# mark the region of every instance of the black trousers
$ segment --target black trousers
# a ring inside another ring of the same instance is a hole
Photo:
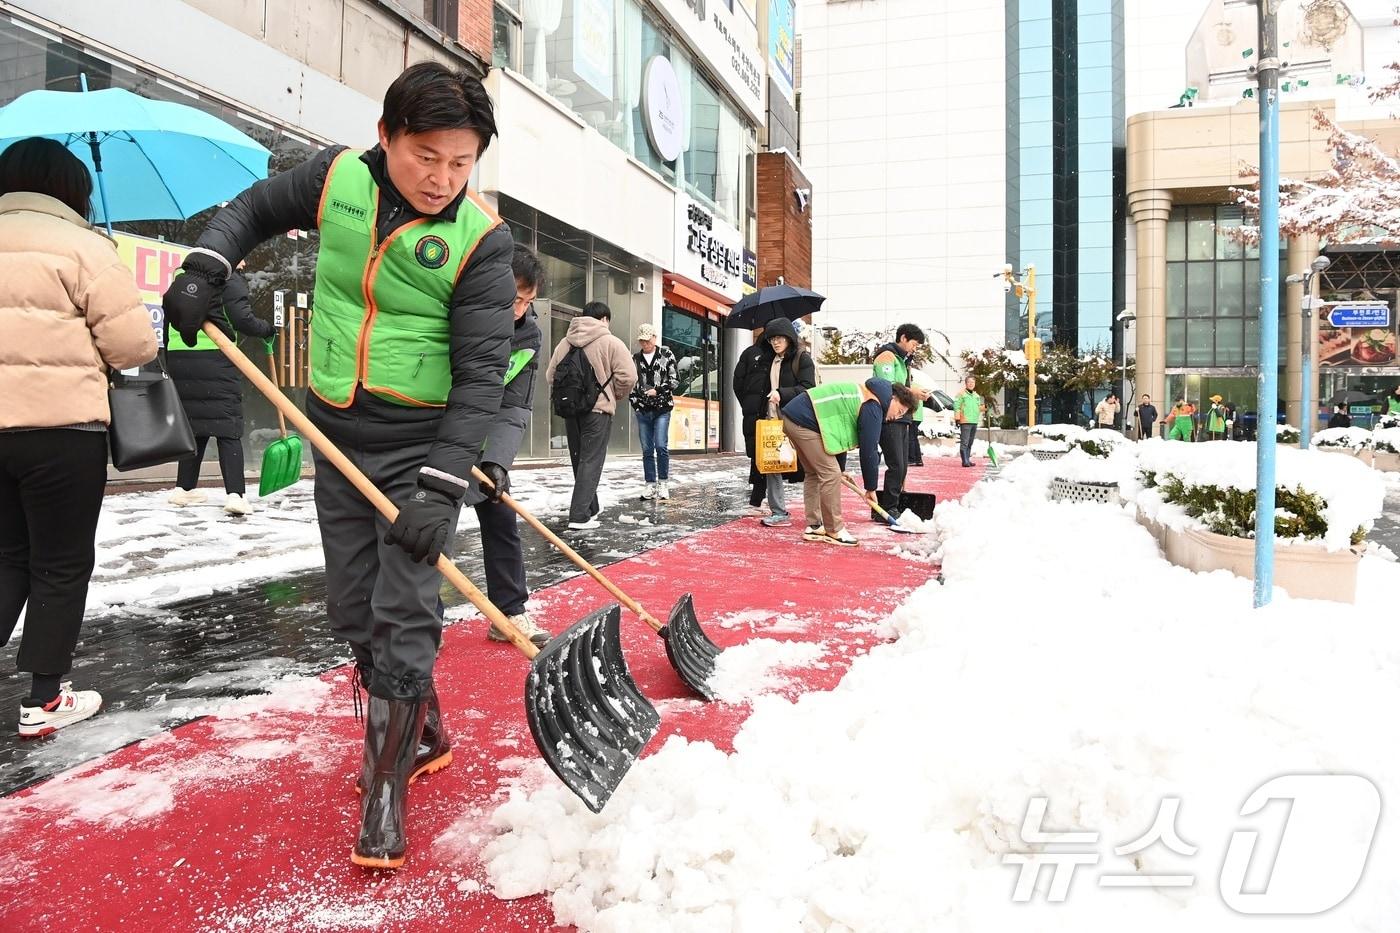
[[[749,460],[749,505],[756,508],[762,505],[766,496],[767,485],[766,476],[760,473],[756,466],[756,423],[759,418],[758,414],[744,414],[742,420],[746,456]]]
[[[509,617],[525,612],[528,593],[524,567],[523,549],[515,512],[506,504],[484,501],[474,506],[479,521],[488,599]]]
[[[240,438],[216,437],[218,456],[225,492],[245,494],[245,458]],[[177,471],[177,485],[186,490],[194,489],[197,484],[209,436],[195,436],[196,450],[191,457],[179,461]]]
[[[438,598],[443,579],[434,565],[414,562],[398,545],[383,542],[390,524],[338,469],[317,452],[314,497],[325,559],[328,622],[334,635],[348,643],[357,663],[375,669],[370,691],[381,698],[413,700],[427,695],[443,629]],[[431,447],[431,441],[421,441],[382,451],[366,451],[342,445],[342,451],[392,502],[403,503],[416,491],[418,475]],[[443,553],[451,557],[456,534],[449,534]]]
[[[612,418],[611,414],[590,412],[580,416],[564,418],[574,484],[569,517],[570,522],[586,522],[601,511],[596,494],[606,457]]]
[[[884,498],[889,504],[883,505],[887,510],[896,507],[905,482],[908,470],[908,438],[910,423],[901,421],[890,421],[883,424],[880,443],[886,467],[884,482]]]
[[[908,463],[911,465],[923,465],[923,458],[919,431],[920,423],[911,423],[908,430]]]
[[[95,537],[106,479],[107,433],[62,428],[0,433],[0,640],[7,643],[27,603],[26,619],[17,658],[17,669],[41,675],[60,675],[69,673],[82,622],[88,588],[95,560]]]

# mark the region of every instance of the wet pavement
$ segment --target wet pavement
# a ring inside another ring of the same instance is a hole
[[[106,704],[101,715],[43,742],[21,742],[11,734],[0,742],[0,794],[10,793],[64,769],[209,712],[219,701],[259,691],[276,676],[319,673],[349,660],[344,644],[331,638],[324,616],[325,578],[317,568],[274,579],[222,588],[209,595],[163,606],[125,605],[86,619],[72,674],[76,688],[99,688]],[[673,459],[672,498],[666,501],[640,501],[640,476],[610,505],[604,497],[601,528],[583,533],[565,531],[566,516],[541,512],[544,522],[589,561],[604,566],[742,516],[747,509],[747,461],[741,457]],[[521,522],[528,581],[532,593],[579,573],[576,566]],[[480,541],[473,528],[462,527],[456,544],[457,565],[484,590]],[[0,680],[0,717],[17,710],[30,679],[12,673]],[[532,474],[544,479],[544,488],[567,489],[567,470],[518,472],[516,482],[523,485]],[[162,560],[163,553],[136,553],[129,556],[124,572],[135,576]],[[446,584],[442,594],[450,622],[463,614],[464,597]],[[0,652],[0,669],[13,672],[18,638]],[[575,620],[536,619],[555,633]],[[640,474],[639,462],[620,461],[604,478],[619,468]],[[258,555],[231,551],[233,561]],[[465,624],[484,625],[478,617]]]

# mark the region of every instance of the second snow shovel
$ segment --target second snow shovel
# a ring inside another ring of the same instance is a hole
[[[662,637],[670,664],[685,684],[706,700],[715,700],[715,693],[707,682],[714,672],[716,660],[721,650],[703,631],[696,616],[691,593],[683,594],[675,604],[665,625],[654,617],[638,602],[630,597],[527,510],[509,494],[500,497],[504,502],[542,536]],[[487,486],[491,485],[490,479],[474,466],[473,477]]]
[[[876,502],[869,502],[864,491],[849,475],[842,472],[842,482],[861,496],[863,502],[867,502],[875,512],[884,518],[889,528],[896,533],[909,534],[921,534],[927,532],[902,525],[899,520],[894,518],[881,506]]]
[[[990,423],[988,425],[988,445],[986,455],[994,468],[998,465],[996,453],[992,439]]]
[[[525,687],[525,707],[531,732],[542,757],[563,783],[595,813],[601,811],[644,747],[659,729],[660,715],[638,690],[625,664],[620,645],[620,609],[614,604],[594,612],[556,636],[543,650],[534,646],[444,554],[435,567],[531,661]],[[268,380],[246,356],[215,326],[205,323],[204,331],[242,372],[390,522],[397,518],[398,508]]]
[[[280,408],[277,412],[281,437],[264,449],[259,478],[259,496],[264,497],[295,484],[301,477],[303,446],[301,437],[288,434],[285,417]],[[277,393],[281,395],[274,356],[270,348],[268,354],[268,369]]]

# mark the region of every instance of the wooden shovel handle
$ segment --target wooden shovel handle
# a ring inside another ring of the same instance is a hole
[[[622,604],[659,633],[664,626],[638,602],[630,597],[574,550],[509,494],[501,496],[501,501],[506,504],[555,547],[602,586]],[[474,478],[489,488],[494,488],[491,479],[474,466],[472,472]]]
[[[205,322],[203,330],[235,365],[304,436],[391,522],[397,518],[398,508],[320,431],[310,421],[217,327]],[[540,652],[469,579],[443,553],[435,565],[442,575],[455,587],[530,660]]]
[[[890,524],[894,524],[895,520],[891,518],[887,511],[876,502],[871,502],[862,488],[847,474],[843,472],[842,477],[843,483],[859,494],[864,501]]]
[[[278,378],[274,354],[270,350],[267,355],[268,359],[268,368],[270,377],[274,387],[279,395],[281,394],[280,387],[280,382]],[[288,435],[285,419],[281,408],[277,408],[277,412],[280,434],[283,439],[286,439]]]

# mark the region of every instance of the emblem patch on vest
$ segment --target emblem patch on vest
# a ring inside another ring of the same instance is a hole
[[[415,256],[418,262],[423,266],[430,269],[438,269],[443,267],[449,259],[449,246],[441,237],[430,235],[420,239],[415,248]]]

